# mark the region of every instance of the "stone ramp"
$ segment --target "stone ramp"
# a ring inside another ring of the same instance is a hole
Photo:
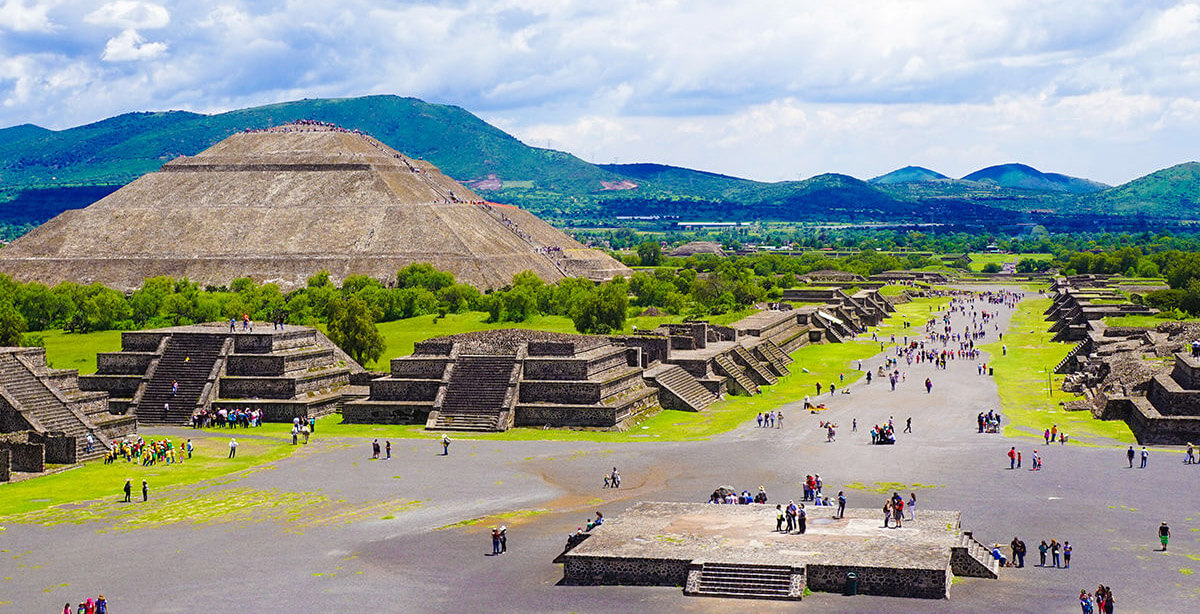
[[[702,411],[717,401],[718,397],[713,394],[691,375],[677,365],[663,364],[651,368],[644,373],[644,377],[655,384],[665,395],[660,396],[660,403],[665,400],[666,394],[673,398],[672,400],[683,406],[678,408],[690,411]]]
[[[212,389],[206,390],[206,385],[218,360],[222,360],[222,353],[226,340],[225,335],[209,334],[174,333],[168,338],[164,352],[138,403],[136,413],[141,423],[187,425],[195,412],[203,407],[209,399],[202,398],[205,394],[212,395]],[[177,380],[179,388],[178,393],[172,394],[172,386]]]
[[[0,384],[7,396],[18,404],[17,411],[36,422],[35,429],[44,432],[62,432],[67,436],[75,438],[76,460],[81,461],[101,456],[110,448],[99,432],[94,433],[95,445],[91,454],[86,452],[86,435],[94,430],[93,425],[75,411],[32,369],[11,352],[0,353]]]
[[[512,404],[516,396],[512,390],[514,370],[520,365],[514,356],[459,356],[453,366],[441,405],[428,428],[444,430],[489,431],[505,430],[507,425],[502,423],[503,414],[507,412],[511,416]]]
[[[738,563],[693,562],[684,591],[686,595],[750,599],[802,600],[804,588],[804,571],[787,566],[761,565]]]

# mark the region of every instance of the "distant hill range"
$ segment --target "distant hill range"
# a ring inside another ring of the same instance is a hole
[[[193,155],[237,132],[312,118],[365,132],[407,155],[426,159],[488,199],[519,205],[558,223],[632,215],[677,216],[691,220],[744,220],[932,222],[985,227],[1034,223],[1071,228],[1129,229],[1172,220],[1200,219],[1200,164],[1191,162],[1156,172],[1117,187],[1054,173],[1044,173],[1021,163],[992,166],[955,180],[923,167],[909,166],[867,181],[838,174],[819,175],[802,181],[764,182],[661,164],[592,164],[568,153],[529,146],[461,108],[391,95],[338,99],[309,99],[208,115],[179,111],[131,113],[57,132],[29,124],[0,129],[0,224],[36,225],[67,209],[82,207],[180,155]]]

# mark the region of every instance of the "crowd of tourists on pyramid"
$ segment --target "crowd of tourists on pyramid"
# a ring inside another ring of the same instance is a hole
[[[177,446],[168,438],[146,441],[140,435],[134,440],[123,439],[114,441],[104,460],[105,464],[112,464],[119,458],[145,466],[152,466],[162,462],[168,465],[182,462],[192,457],[194,447],[190,438],[181,446]]]

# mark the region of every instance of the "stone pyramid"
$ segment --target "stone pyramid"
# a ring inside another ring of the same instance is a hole
[[[413,262],[427,262],[483,289],[508,284],[514,275],[528,269],[549,282],[571,275],[602,280],[631,271],[601,251],[591,250],[526,211],[510,206],[490,204],[425,161],[408,158],[367,135],[314,122],[301,123],[236,134],[194,156],[177,158],[84,209],[64,212],[0,251],[0,271],[25,281],[99,283],[121,289],[139,288],[145,278],[160,275],[184,277],[202,284],[222,285],[241,275],[293,288],[324,268],[338,281],[355,273],[391,281],[397,270]]]

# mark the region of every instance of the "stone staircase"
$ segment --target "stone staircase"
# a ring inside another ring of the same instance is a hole
[[[718,354],[714,359],[715,363],[726,376],[730,377],[745,394],[752,395],[759,394],[760,390],[758,385],[745,374],[743,370],[734,363],[733,360],[724,354]]]
[[[511,393],[514,371],[519,364],[514,356],[459,356],[454,364],[437,416],[433,421],[432,428],[440,430],[489,431],[503,430],[507,426],[500,423],[503,414],[512,410],[511,404],[517,395]]]
[[[698,572],[690,572],[687,588],[688,595],[734,598],[744,598],[790,600],[799,600],[803,593],[803,587],[793,582],[793,571],[791,567],[784,566],[715,563],[706,562],[701,564]]]
[[[1085,339],[1076,345],[1070,351],[1055,367],[1054,373],[1059,374],[1063,374],[1069,372],[1069,364],[1079,353],[1089,351],[1089,347],[1091,343],[1090,339]]]
[[[766,366],[753,356],[744,346],[738,344],[733,346],[734,360],[746,368],[748,374],[760,385],[773,385],[778,383],[778,378]]]
[[[790,370],[785,366],[791,362],[791,358],[784,353],[781,348],[769,339],[764,341],[755,347],[755,351],[759,354],[764,364],[770,369],[779,377],[783,377],[790,374]]]
[[[183,425],[189,423],[194,413],[203,407],[207,399],[202,398],[213,369],[221,358],[226,338],[220,335],[177,333],[169,337],[161,358],[137,405],[136,413],[140,423]],[[179,386],[177,394],[172,394],[172,385],[176,380]],[[169,411],[163,410],[169,404]]]
[[[1,353],[0,358],[0,385],[9,396],[19,404],[19,409],[34,419],[43,432],[61,432],[76,439],[76,459],[80,462],[103,455],[110,448],[98,431],[94,433],[95,444],[92,453],[86,453],[86,435],[96,429],[62,399],[33,371],[11,353]]]
[[[650,380],[658,387],[676,398],[691,411],[701,411],[717,401],[718,397],[710,392],[698,381],[679,366],[666,364],[653,367],[645,372],[645,377]]]
[[[973,538],[972,532],[963,532],[959,537],[958,544],[951,549],[951,570],[954,575],[960,576],[996,579],[1000,569],[999,562],[992,557],[988,548]]]

